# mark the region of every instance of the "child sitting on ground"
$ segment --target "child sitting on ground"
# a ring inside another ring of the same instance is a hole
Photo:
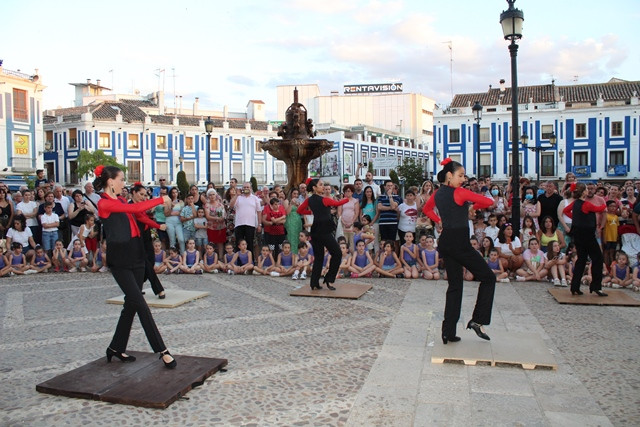
[[[229,243],[225,243],[225,252],[221,260],[219,261],[220,269],[223,273],[234,274],[228,271],[233,271],[232,264],[235,254],[233,244]]]
[[[85,251],[80,240],[75,240],[73,244],[71,251],[69,250],[66,264],[70,272],[82,271],[82,272],[86,271],[86,267],[88,264],[88,260],[85,254]]]
[[[162,245],[161,240],[157,239],[153,241],[154,259],[154,272],[157,274],[162,274],[167,270],[166,257],[165,251],[162,249]]]
[[[9,265],[6,257],[2,252],[0,249],[0,277],[6,277],[11,275],[12,268],[10,264]]]
[[[93,264],[98,245],[97,232],[95,228],[95,216],[91,214],[87,214],[85,219],[85,223],[81,225],[78,232],[77,239],[80,240],[82,246],[86,252],[88,263]]]
[[[181,273],[190,274],[203,274],[202,265],[200,259],[200,252],[196,248],[195,238],[189,238],[186,243],[186,249],[182,257],[182,261],[180,267]]]
[[[566,256],[560,251],[560,243],[557,241],[553,241],[548,243],[546,256],[547,258],[546,268],[552,277],[554,286],[563,287],[567,287],[568,285],[565,272]]]
[[[629,266],[628,255],[623,251],[619,251],[616,255],[615,261],[611,265],[611,287],[616,289],[621,288],[632,288],[632,281],[631,270]]]
[[[339,243],[341,251],[341,263],[338,272],[337,277],[341,278],[346,277],[350,277],[351,273],[349,270],[351,263],[351,253],[347,244],[346,240]]]
[[[310,233],[306,230],[302,230],[299,234],[299,243],[303,243],[307,246],[308,250],[308,254],[309,254],[313,257],[314,255],[312,246],[310,240],[311,240]]]
[[[182,261],[182,259],[179,253],[177,248],[172,246],[168,250],[169,253],[165,260],[167,268],[165,271],[165,274],[169,274],[173,273],[178,274],[182,272],[180,268]]]
[[[398,257],[393,250],[394,248],[394,242],[390,241],[384,241],[384,251],[379,255],[376,271],[381,275],[388,277],[402,278],[403,268]]]
[[[93,272],[108,272],[108,269],[106,261],[106,238],[101,242],[100,246],[96,252],[91,270]]]
[[[303,280],[307,278],[307,273],[310,273],[313,262],[313,256],[309,252],[309,247],[306,242],[300,241],[298,248],[298,253],[296,259],[296,268],[291,279],[296,280],[299,278]]]
[[[548,272],[545,266],[547,260],[545,254],[539,248],[539,242],[535,237],[530,239],[529,248],[523,252],[524,265],[516,270],[516,281],[540,281],[546,279]]]
[[[53,248],[51,260],[54,266],[54,272],[68,271],[68,268],[66,264],[67,256],[67,252],[63,245],[63,240],[57,239]]]
[[[275,262],[271,251],[268,245],[262,245],[261,252],[257,260],[257,265],[253,268],[254,274],[266,275],[270,275],[275,269]]]
[[[361,239],[357,240],[356,249],[351,258],[350,266],[348,268],[351,273],[350,278],[366,277],[371,277],[372,273],[376,267],[370,254],[366,249],[365,240]]]
[[[277,257],[276,267],[273,272],[277,272],[279,276],[287,276],[292,275],[295,270],[296,260],[296,255],[292,253],[291,248],[291,244],[289,241],[285,240],[282,245],[282,252],[279,253]]]
[[[508,277],[508,273],[504,269],[502,265],[499,260],[499,254],[497,249],[493,248],[489,250],[489,256],[487,260],[487,263],[496,276],[497,281],[505,283],[509,283],[510,281]]]
[[[26,260],[26,256],[22,252],[22,244],[14,241],[11,245],[11,251],[8,256],[8,263],[11,268],[11,273],[14,274],[23,275],[29,266]]]
[[[219,266],[218,255],[216,251],[216,245],[213,243],[207,243],[205,252],[203,256],[203,268],[204,272],[211,273],[218,273],[220,265]],[[197,229],[196,232],[197,235]]]
[[[439,262],[439,256],[438,252],[434,247],[434,238],[431,236],[425,236],[425,248],[421,250],[422,275],[424,279],[431,280],[440,280],[440,273],[438,268]]]
[[[239,251],[234,254],[234,257],[231,263],[231,269],[228,274],[248,274],[252,271],[253,267],[253,257],[251,252],[247,248],[247,241],[243,239],[238,242]]]
[[[419,254],[418,247],[414,242],[414,233],[410,231],[406,231],[404,237],[405,243],[401,246],[400,255],[400,259],[403,266],[404,274],[404,278],[419,278],[418,263]]]
[[[37,273],[47,273],[52,264],[49,257],[44,250],[42,246],[38,245],[35,248],[35,254],[30,265],[30,269],[34,270]]]

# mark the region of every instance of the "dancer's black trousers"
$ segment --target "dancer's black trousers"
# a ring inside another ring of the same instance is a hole
[[[314,254],[314,261],[311,274],[310,285],[313,286],[318,286],[322,270],[322,266],[324,258],[324,250],[326,247],[331,257],[328,272],[325,274],[324,283],[329,284],[335,283],[336,276],[341,263],[342,254],[339,246],[333,235],[328,230],[324,233],[311,233],[311,243]]]
[[[117,352],[125,352],[126,350],[134,316],[137,313],[148,340],[154,352],[158,353],[167,349],[158,330],[149,308],[142,294],[142,287],[145,271],[144,265],[137,268],[126,268],[110,267],[113,276],[116,281],[125,295],[124,300],[124,304],[110,347]]]
[[[591,266],[592,280],[590,286],[590,291],[602,290],[603,255],[595,236],[595,230],[592,228],[574,228],[572,239],[575,244],[578,257],[576,261],[571,284],[571,291],[579,291],[580,285],[586,265],[587,258],[591,258]]]
[[[495,275],[478,251],[472,248],[469,241],[469,228],[444,229],[438,240],[438,248],[439,254],[444,260],[448,281],[448,285],[442,330],[442,334],[451,337],[455,336],[457,323],[460,317],[461,306],[463,293],[463,266],[472,273],[475,280],[480,281],[476,303],[472,317],[473,321],[484,326],[490,324],[496,279]]]

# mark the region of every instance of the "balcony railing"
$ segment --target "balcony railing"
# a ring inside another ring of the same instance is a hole
[[[11,157],[11,163],[13,170],[17,172],[22,171],[29,172],[35,170],[35,164],[34,166],[35,160],[30,159],[22,157]]]

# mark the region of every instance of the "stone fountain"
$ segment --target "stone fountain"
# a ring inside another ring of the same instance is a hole
[[[277,135],[283,139],[271,139],[261,143],[262,149],[268,152],[274,157],[285,162],[287,166],[288,183],[286,189],[287,193],[292,187],[296,187],[301,183],[305,181],[308,176],[308,165],[311,160],[319,157],[333,148],[333,143],[325,139],[313,139],[317,133],[313,129],[313,119],[307,119],[307,110],[298,100],[298,89],[294,88],[294,100],[286,112],[285,122],[278,127]]]

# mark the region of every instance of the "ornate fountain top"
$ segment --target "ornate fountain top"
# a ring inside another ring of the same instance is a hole
[[[297,87],[294,90],[294,101],[288,108],[285,114],[285,122],[280,125],[276,134],[284,139],[306,139],[316,137],[317,132],[313,130],[313,119],[307,119],[307,110],[298,100],[298,92]]]

